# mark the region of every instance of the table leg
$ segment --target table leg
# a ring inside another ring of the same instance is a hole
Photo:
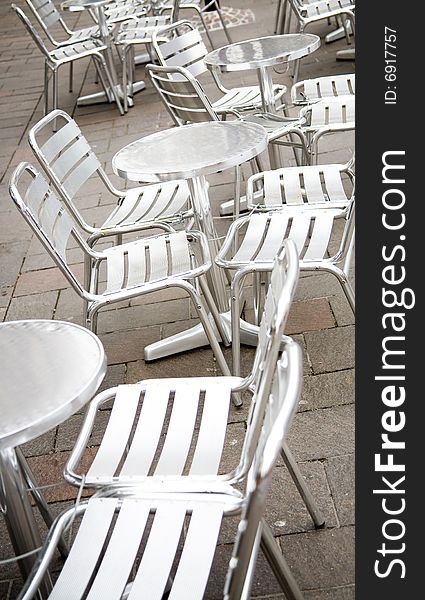
[[[40,547],[42,543],[25,487],[15,449],[5,449],[0,451],[0,505],[16,555],[24,554]],[[24,579],[27,578],[34,564],[37,555],[33,554],[17,561]],[[42,598],[47,598],[52,588],[49,574],[40,587],[40,594]]]
[[[263,107],[264,112],[272,113],[272,114],[276,113],[276,107],[274,97],[272,76],[270,67],[259,67],[257,72]],[[271,169],[279,168],[280,164],[279,148],[274,144],[270,143],[268,147],[270,165]]]

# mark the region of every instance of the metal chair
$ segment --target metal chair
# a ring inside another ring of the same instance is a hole
[[[355,73],[344,74],[332,76],[327,76],[304,80],[293,85],[291,89],[291,100],[293,105],[305,105],[322,99],[342,96],[347,95],[355,95]]]
[[[204,74],[211,75],[203,60],[208,52],[198,30],[188,21],[181,20],[162,29],[159,35],[153,34],[152,44],[161,66],[174,67],[184,67],[195,79]],[[247,86],[228,89],[224,87],[216,73],[212,73],[212,77],[221,95],[218,100],[211,102],[214,110],[221,114],[232,113],[236,110],[241,111],[254,110],[262,106],[261,94],[259,86]],[[286,90],[285,86],[277,84],[273,86],[275,101],[279,104]],[[167,41],[162,38],[169,33],[173,38]],[[176,74],[175,78],[179,78]]]
[[[211,295],[202,278],[211,266],[206,237],[199,232],[174,232],[142,238],[132,242],[107,248],[101,251],[93,251],[82,236],[75,218],[59,200],[44,177],[30,163],[20,163],[12,175],[9,187],[10,194],[16,206],[71,286],[84,301],[84,317],[86,326],[96,333],[98,313],[100,309],[111,304],[170,287],[184,288],[192,301],[223,374],[230,374],[199,292],[190,281],[197,279],[202,290],[208,307],[216,321],[220,321]],[[83,282],[74,274],[67,260],[67,249],[71,240],[84,257],[85,272]]]
[[[328,201],[307,208],[304,199],[299,197],[299,205],[288,202],[276,211],[275,198],[271,195],[271,210],[252,214],[234,221],[230,227],[219,253],[216,258],[216,263],[230,273],[234,273],[231,282],[231,306],[233,373],[237,377],[240,372],[240,339],[239,328],[232,325],[238,323],[241,311],[240,302],[243,284],[248,274],[254,273],[254,317],[258,320],[261,293],[258,274],[271,271],[276,254],[283,240],[290,239],[296,244],[300,257],[299,266],[301,271],[322,271],[331,273],[337,277],[353,312],[355,308],[354,292],[348,277],[350,264],[354,243],[355,217],[354,195],[344,208],[336,208]],[[247,194],[251,199],[248,204],[254,204],[252,185],[247,189]],[[337,224],[342,218],[344,223],[343,231]],[[272,188],[276,192],[276,179]],[[305,180],[306,189],[309,183]]]
[[[200,600],[204,597],[212,569],[220,529],[227,516],[238,516],[238,525],[232,554],[223,588],[223,599],[238,600],[249,597],[256,560],[260,544],[288,600],[302,600],[303,596],[263,516],[266,494],[280,449],[283,445],[299,400],[301,384],[301,352],[296,343],[291,340],[285,343],[281,360],[266,365],[267,382],[257,400],[267,404],[264,421],[242,492],[228,491],[206,494],[166,492],[149,492],[137,486],[107,488],[61,514],[50,531],[33,570],[17,599],[28,600],[35,597],[38,587],[46,573],[61,534],[68,529],[75,518],[83,517],[68,557],[50,594],[49,599],[80,600],[84,597],[118,600],[124,597],[130,600],[143,597],[156,600],[166,597],[171,599]]]
[[[61,198],[71,212],[81,229],[89,234],[88,242],[91,246],[98,240],[106,236],[116,235],[121,243],[123,234],[145,229],[147,225],[157,224],[164,229],[171,230],[171,226],[185,221],[194,215],[190,205],[190,193],[186,182],[182,180],[142,186],[125,190],[119,190],[115,188],[75,121],[64,111],[56,110],[44,117],[29,130],[28,139],[31,148],[52,182]],[[87,181],[94,176],[98,177],[99,189],[118,199],[116,207],[102,224],[96,227],[86,222],[83,215],[76,206],[77,198],[84,193]],[[58,129],[56,133],[52,134],[52,125],[55,121]]]
[[[114,86],[104,57],[101,53],[106,50],[106,46],[93,38],[88,39],[58,47],[51,51],[48,50],[38,33],[34,28],[22,9],[13,4],[11,6],[24,25],[30,35],[45,58],[44,91],[44,110],[46,115],[48,111],[48,87],[49,71],[52,71],[53,89],[53,109],[57,108],[58,102],[58,71],[61,66],[65,64],[71,64],[73,61],[85,58],[93,58],[101,81],[105,91],[110,88],[119,109],[122,113],[122,108],[120,98],[115,86]]]
[[[91,402],[78,438],[64,471],[65,477],[71,484],[96,488],[136,484],[148,491],[163,489],[169,491],[213,492],[227,491],[243,479],[251,462],[264,414],[264,406],[257,400],[267,382],[264,378],[267,368],[277,360],[284,328],[298,277],[298,259],[295,246],[291,240],[286,240],[277,254],[259,332],[259,340],[250,375],[244,379],[237,377],[198,377],[148,380],[132,385],[122,385],[102,392]],[[232,437],[227,428],[228,416],[232,394],[247,393],[251,398],[249,425],[241,455],[230,472],[218,474],[222,456],[232,451]],[[307,507],[316,526],[322,526],[324,521],[288,447],[283,445],[282,456]],[[101,443],[94,460],[85,455],[93,429],[99,430],[98,417],[103,419]],[[105,414],[101,407],[112,400],[113,404],[107,424],[103,418]],[[85,464],[83,476],[80,464]]]
[[[174,11],[174,17],[170,20],[173,22],[178,20],[180,10],[189,10],[196,11],[203,26],[207,37],[212,49],[216,48],[211,37],[207,23],[203,15],[211,11],[216,11],[220,20],[221,25],[229,43],[233,43],[230,35],[218,0],[207,0],[204,2],[204,6],[201,6],[201,0],[177,0],[174,7],[172,2],[169,0],[153,0],[152,4],[154,12],[164,13],[166,11]]]

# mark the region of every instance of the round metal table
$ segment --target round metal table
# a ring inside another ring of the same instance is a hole
[[[65,11],[74,12],[80,12],[84,10],[92,10],[96,12],[101,40],[106,47],[106,61],[111,77],[113,83],[118,93],[118,98],[122,98],[124,93],[122,87],[118,82],[118,78],[113,57],[113,40],[109,29],[104,11],[104,8],[111,0],[63,0],[61,4],[61,9]],[[81,106],[94,104],[104,102],[114,102],[114,96],[110,89],[106,89],[105,92],[99,92],[78,98],[77,105]],[[133,84],[133,94],[145,89],[145,84],[142,80]],[[134,103],[132,98],[128,95],[128,106],[133,106]],[[118,107],[121,114],[125,114],[123,109],[120,104]]]
[[[273,89],[272,68],[281,64],[288,64],[292,61],[302,58],[319,48],[320,44],[320,37],[314,34],[297,33],[291,34],[276,35],[237,42],[214,50],[205,56],[204,61],[207,67],[212,71],[231,72],[250,70],[256,70],[261,94],[263,110],[270,113],[275,113],[276,109]],[[272,168],[279,168],[278,150],[274,144],[269,145],[269,157]]]
[[[0,503],[14,548],[17,555],[24,554],[40,546],[41,542],[30,504],[16,447],[41,435],[61,423],[84,406],[95,394],[106,372],[106,358],[102,344],[95,334],[80,326],[69,322],[42,320],[26,320],[0,323],[0,414]],[[37,555],[33,555],[18,561],[24,577],[28,576]]]
[[[116,153],[112,160],[113,168],[116,174],[132,181],[156,182],[187,178],[198,227],[207,236],[211,255],[213,262],[218,250],[217,234],[214,225],[205,176],[239,165],[255,157],[267,148],[267,134],[264,128],[257,124],[238,121],[234,122],[223,122],[212,121],[172,128],[158,132],[131,143]],[[208,344],[201,326],[155,343],[145,348],[145,360],[151,360]],[[222,317],[222,323],[228,339],[222,341],[230,341],[229,308],[223,271],[214,262],[208,277],[210,289]],[[242,337],[245,343],[255,343],[251,327],[248,340]]]

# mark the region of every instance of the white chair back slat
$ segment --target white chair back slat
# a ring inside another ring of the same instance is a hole
[[[49,163],[58,156],[71,141],[81,136],[81,131],[73,120],[68,122],[55,133],[41,146],[40,151],[45,160]]]
[[[103,438],[102,443],[87,472],[87,482],[93,481],[98,477],[106,474],[112,477],[117,469],[125,451],[130,435],[139,401],[141,387],[138,383],[133,385],[122,385],[118,386],[117,393]]]
[[[231,379],[220,378],[218,381],[208,386],[206,390],[201,422],[194,454],[190,469],[190,475],[199,475],[207,473],[216,474],[218,470],[222,454],[227,427],[227,417],[229,410],[231,393],[233,382]]]
[[[158,193],[155,202],[148,207],[145,213],[145,219],[154,219],[161,214],[176,214],[181,209],[188,197],[188,190],[186,182],[182,182],[182,188],[187,188],[180,191],[178,182],[165,182],[158,191]]]
[[[44,24],[48,27],[54,24],[59,21],[61,17],[53,2],[50,0],[32,0],[29,2],[27,0],[28,4],[32,5],[33,8],[37,13]]]
[[[156,381],[151,385],[147,384],[144,395],[143,402],[136,429],[132,442],[120,473],[120,476],[124,478],[131,478],[139,476],[147,476],[153,462],[160,438],[168,404],[170,391],[167,385],[161,385],[161,382]]]
[[[303,170],[303,174],[304,186],[306,194],[308,198],[309,204],[319,203],[323,203],[326,199],[323,190],[321,180],[321,175],[323,168],[317,168],[307,169]]]
[[[150,240],[149,243],[149,264],[148,268],[149,274],[149,280],[153,281],[167,277],[169,273],[169,259],[167,249],[167,238],[163,237],[158,237]]]
[[[46,180],[41,174],[37,174],[37,176],[32,180],[27,189],[24,195],[25,204],[35,215],[39,215],[40,209],[50,188],[49,184]]]
[[[132,584],[128,600],[140,600],[140,598],[149,598],[149,600],[161,600],[163,597],[182,531],[186,515],[185,503],[172,503],[168,502],[158,505],[152,526],[136,576]]]
[[[79,138],[57,158],[53,164],[53,168],[60,181],[65,180],[66,175],[71,172],[85,156],[92,155],[90,147],[84,138]]]
[[[207,49],[198,30],[196,29],[192,29],[184,33],[176,36],[170,40],[163,42],[159,42],[160,51],[162,56],[165,61],[172,56],[181,52],[188,48],[198,46],[204,51],[204,56],[208,53]]]
[[[127,258],[128,270],[126,287],[129,288],[139,285],[145,282],[147,274],[146,271],[146,254],[143,247],[141,249],[140,244],[136,243],[127,245]]]
[[[184,67],[190,72],[192,76],[196,78],[204,73],[206,69],[203,59],[202,52],[197,48],[190,48],[166,60],[166,66],[173,66]],[[184,77],[178,73],[172,74],[172,79],[178,81],[183,81]]]
[[[246,233],[240,246],[235,254],[234,259],[236,261],[250,261],[255,256],[260,244],[262,238],[262,234],[267,224],[269,218],[267,214],[254,214],[251,217],[248,224]]]
[[[166,437],[164,444],[155,472],[156,475],[175,475],[182,474],[189,452],[200,400],[199,393],[199,388],[196,384],[192,385],[188,382],[183,382],[176,386],[174,400]]]
[[[297,248],[299,255],[301,255],[303,249],[309,232],[310,224],[310,216],[306,213],[301,213],[295,217],[291,219],[290,224],[290,228],[287,237],[292,240],[295,244]]]
[[[115,509],[118,501],[114,499],[91,499],[89,503],[67,559],[55,585],[49,597],[50,600],[80,600],[83,596],[87,586],[91,578],[105,542],[114,514]]]
[[[48,237],[53,241],[54,237],[53,232],[55,223],[61,211],[62,206],[58,199],[51,190],[50,190],[46,196],[42,205],[40,208],[39,217],[39,222],[43,230]]]
[[[107,248],[104,252],[107,259],[107,277],[106,288],[104,293],[107,294],[121,290],[125,284],[125,265],[124,252],[120,246],[114,246],[116,247]]]
[[[69,174],[63,182],[63,187],[70,198],[73,198],[82,185],[96,172],[100,165],[98,159],[92,154],[87,157]]]
[[[187,237],[185,231],[181,231],[169,237],[170,251],[170,255],[172,266],[172,274],[182,273],[189,270],[191,267],[191,261]]]
[[[336,165],[335,167],[331,166],[328,167],[324,166],[323,169],[323,175],[325,187],[328,198],[330,202],[339,202],[343,204],[348,203],[348,198],[344,188],[343,182],[341,176],[340,170]]]
[[[149,507],[147,502],[136,499],[124,499],[102,561],[97,571],[96,576],[88,594],[85,600],[120,600],[128,580],[131,579],[131,574],[149,514]]]
[[[282,202],[281,187],[281,181],[280,174],[278,170],[264,172],[264,205],[272,207],[277,206],[281,206]]]
[[[331,210],[316,215],[314,221],[313,229],[307,250],[302,258],[304,260],[312,260],[321,259],[325,257],[331,235],[335,212]]]
[[[185,539],[184,545],[170,595],[168,600],[195,600],[203,597],[212,565],[223,515],[223,508],[218,504],[204,502],[194,507]],[[194,568],[194,557],[196,557],[196,568]]]
[[[288,219],[285,215],[278,214],[276,219],[270,219],[269,225],[261,247],[256,257],[257,261],[267,260],[276,255],[283,241],[287,227]]]
[[[296,168],[291,169],[285,169],[282,179],[283,183],[284,199],[284,203],[288,205],[301,205],[304,203],[303,194],[300,178],[300,169]]]

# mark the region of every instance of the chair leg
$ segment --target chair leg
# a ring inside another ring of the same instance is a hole
[[[222,13],[221,9],[217,4],[217,9],[218,15],[229,44],[232,44],[232,40],[230,35],[228,31],[227,25],[225,23]]]
[[[303,595],[287,563],[269,526],[266,521],[262,518],[262,527],[261,548],[269,564],[287,599],[288,600],[304,600]]]
[[[47,527],[50,529],[54,521],[54,517],[45,499],[38,488],[33,474],[19,446],[16,450],[17,458],[25,481],[37,505],[41,515]],[[61,536],[58,546],[59,551],[63,559],[66,559],[68,555],[68,547],[63,536]]]
[[[48,107],[49,85],[49,68],[46,60],[44,70],[44,115],[46,116],[48,113]]]
[[[72,93],[73,89],[73,62],[71,61],[69,65],[69,92]]]
[[[128,113],[128,95],[127,91],[128,81],[128,73],[127,50],[128,46],[124,45],[121,55],[122,71],[122,76],[123,100],[123,105],[124,113]]]
[[[202,11],[198,9],[198,13],[205,30],[205,33],[207,37],[212,49],[215,49],[215,46],[210,35],[206,22],[203,16]]]
[[[286,466],[303,500],[316,528],[322,528],[325,524],[325,519],[317,505],[314,498],[309,489],[299,469],[298,465],[286,443],[284,443],[281,449],[281,455]]]
[[[241,312],[240,303],[240,299],[242,283],[246,275],[246,273],[242,271],[236,271],[231,284],[231,317],[232,339],[232,361],[233,375],[239,378],[240,374],[240,316]]]

